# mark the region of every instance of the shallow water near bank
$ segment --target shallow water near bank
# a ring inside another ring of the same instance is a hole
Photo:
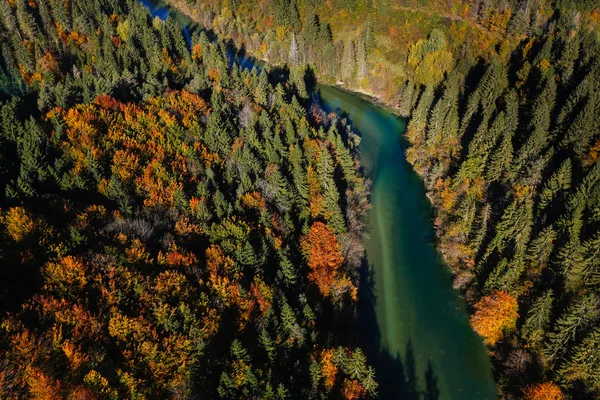
[[[362,293],[359,320],[362,340],[370,362],[376,367],[380,399],[437,399],[476,400],[495,399],[497,394],[489,357],[482,341],[471,329],[464,303],[452,285],[450,272],[439,258],[433,244],[433,231],[430,208],[421,182],[404,158],[405,144],[402,138],[406,123],[390,111],[375,105],[359,96],[330,86],[318,85],[318,92],[325,109],[346,115],[361,138],[360,157],[366,173],[373,181],[369,222],[369,238],[366,242],[366,268],[369,278],[365,284],[367,291]],[[173,17],[182,27],[187,37],[199,27],[187,17],[156,0],[140,0],[159,18]],[[245,57],[243,67],[252,67],[252,62]]]

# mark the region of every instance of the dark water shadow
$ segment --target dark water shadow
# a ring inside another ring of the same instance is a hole
[[[424,400],[439,400],[440,392],[437,386],[437,378],[435,374],[431,360],[429,360],[428,363],[427,368],[425,372],[425,386],[423,396],[424,394]]]
[[[359,294],[357,326],[361,344],[366,354],[369,364],[375,368],[378,385],[378,398],[384,400],[391,399],[414,400],[437,400],[441,397],[437,383],[437,379],[431,359],[422,373],[417,369],[412,342],[408,340],[405,347],[404,358],[397,354],[393,354],[383,348],[381,332],[377,319],[375,306],[377,298],[375,292],[374,269],[365,257],[361,267],[360,274],[361,283]]]

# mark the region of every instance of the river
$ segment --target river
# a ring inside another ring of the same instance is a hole
[[[369,238],[366,242],[366,261],[369,274],[362,296],[359,317],[359,323],[363,345],[366,349],[369,361],[376,367],[380,399],[471,400],[496,399],[497,393],[489,357],[481,339],[471,329],[467,312],[458,291],[453,289],[451,275],[439,257],[432,242],[434,235],[429,204],[426,198],[422,182],[404,158],[405,144],[402,135],[406,128],[405,121],[397,117],[389,110],[375,105],[360,95],[343,91],[335,87],[319,85],[318,91],[325,109],[346,115],[361,137],[360,152],[361,163],[373,183],[369,224]],[[187,17],[157,0],[140,0],[159,18],[172,17],[181,25],[187,35],[199,28]],[[252,63],[245,59],[245,67]]]

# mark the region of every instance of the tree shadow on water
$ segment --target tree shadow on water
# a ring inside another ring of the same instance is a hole
[[[431,360],[429,360],[425,374],[425,381],[424,400],[438,400],[440,395],[439,390],[437,386],[437,378],[434,373],[433,366]]]
[[[391,399],[414,400],[438,400],[440,396],[433,364],[430,359],[423,374],[424,387],[420,387],[413,345],[409,339],[405,346],[404,357],[390,352],[382,346],[381,330],[378,324],[375,307],[376,297],[374,290],[374,273],[373,266],[369,266],[366,258],[361,268],[361,290],[359,299],[357,324],[362,347],[365,351],[369,364],[375,368],[378,385],[378,398],[384,400]]]

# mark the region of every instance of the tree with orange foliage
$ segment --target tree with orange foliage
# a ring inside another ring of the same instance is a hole
[[[338,367],[334,364],[333,359],[334,353],[333,349],[322,350],[321,359],[321,373],[324,379],[325,387],[330,391],[335,383],[338,372]]]
[[[474,305],[476,312],[472,316],[470,321],[473,328],[480,336],[484,337],[486,344],[493,345],[499,341],[505,332],[515,328],[518,315],[518,304],[517,299],[505,291],[494,291],[490,296],[486,296]]]
[[[265,316],[268,311],[271,307],[272,302],[273,298],[273,291],[263,280],[256,276],[255,275],[254,281],[250,287],[250,293],[252,297],[256,302],[259,308],[261,315]]]
[[[60,384],[55,380],[40,370],[29,366],[26,367],[25,376],[31,398],[38,400],[58,400],[63,398],[60,393]]]
[[[561,400],[565,398],[560,388],[551,382],[542,383],[527,387],[524,393],[524,400]]]
[[[363,398],[366,394],[366,392],[361,384],[357,380],[353,379],[345,379],[344,384],[342,390],[343,397],[347,400],[357,400]]]
[[[311,215],[314,219],[322,212],[323,208],[323,198],[321,192],[321,190],[316,172],[313,167],[309,164],[306,174],[306,178],[308,183],[309,195],[309,202]]]
[[[301,240],[301,245],[302,251],[308,261],[310,271],[308,278],[318,286],[320,292],[325,296],[330,296],[332,287],[334,286],[339,268],[343,264],[344,259],[341,253],[341,247],[334,233],[328,226],[321,222],[315,222],[311,227],[308,233]]]

